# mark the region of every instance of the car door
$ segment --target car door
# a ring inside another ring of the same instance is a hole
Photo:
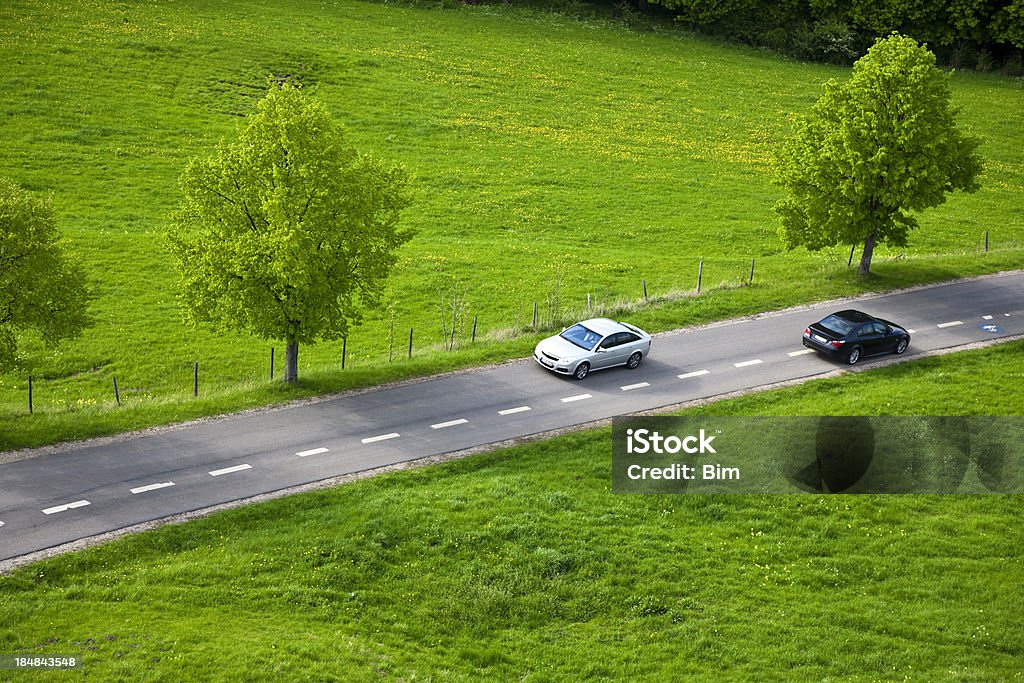
[[[611,364],[612,355],[614,350],[615,335],[614,333],[605,337],[598,345],[593,356],[592,368],[599,369],[609,367]]]
[[[631,332],[622,332],[617,335],[613,364],[622,365],[627,362],[629,357],[636,349],[639,336]]]
[[[894,352],[896,347],[900,340],[900,335],[894,333],[893,329],[884,323],[876,323],[879,327],[883,337],[883,342],[880,348],[883,351]]]
[[[621,361],[624,365],[633,353],[639,350],[643,353],[644,351],[643,347],[644,345],[643,339],[637,334],[630,332],[625,332],[623,335],[623,342],[621,346],[622,352],[621,357]]]
[[[861,347],[864,354],[868,355],[880,353],[883,349],[881,348],[885,340],[885,336],[882,332],[882,327],[874,322],[870,322],[861,326],[857,332],[857,344]]]
[[[881,353],[890,352],[894,350],[898,338],[892,334],[891,328],[887,325],[876,320],[874,323],[875,328],[875,332],[878,336],[879,341],[876,346],[876,352]]]
[[[599,352],[597,355],[600,364],[599,367],[605,368],[624,363],[625,359],[624,355],[625,351],[625,346],[621,343],[625,340],[624,333],[613,333],[604,339],[599,346]]]

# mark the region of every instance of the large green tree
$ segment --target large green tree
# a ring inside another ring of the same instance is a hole
[[[399,213],[409,202],[406,171],[355,151],[344,130],[318,100],[288,83],[273,85],[232,141],[221,142],[212,156],[192,160],[180,178],[184,197],[168,235],[182,280],[181,302],[187,319],[194,324],[208,323],[219,329],[244,330],[266,339],[286,342],[285,382],[297,382],[298,345],[342,338],[360,320],[362,307],[376,305],[399,248],[411,235],[397,228]]]
[[[951,102],[947,74],[936,68],[934,54],[912,39],[895,34],[879,41],[854,65],[852,78],[845,82],[830,81],[810,113],[797,121],[792,135],[781,148],[777,158],[776,180],[788,193],[775,207],[781,218],[780,236],[788,248],[804,246],[812,250],[838,245],[864,245],[858,272],[868,274],[875,246],[882,243],[906,247],[909,231],[918,225],[913,213],[941,204],[952,190],[976,191],[981,165],[976,139],[958,131]]]
[[[14,361],[19,333],[30,331],[38,334],[46,343],[53,344],[78,335],[90,322],[87,309],[91,296],[84,271],[63,249],[50,198],[28,192],[10,179],[0,177],[0,369],[10,366]]]

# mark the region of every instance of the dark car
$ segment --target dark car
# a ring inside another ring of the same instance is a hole
[[[908,348],[910,336],[907,330],[888,321],[874,317],[856,310],[844,310],[832,314],[806,328],[803,334],[803,345],[818,352],[854,365],[863,357],[885,353],[901,354]]]

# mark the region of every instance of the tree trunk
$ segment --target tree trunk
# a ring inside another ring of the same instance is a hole
[[[868,275],[870,267],[877,234],[877,228],[866,238],[863,251],[858,270],[858,275]]]
[[[285,383],[296,383],[298,379],[297,367],[298,353],[298,344],[295,342],[287,342],[286,349],[286,360],[284,376]]]

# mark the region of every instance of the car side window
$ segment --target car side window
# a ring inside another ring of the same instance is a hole
[[[864,325],[858,330],[858,337],[865,337],[872,336],[875,332],[873,322],[868,324]]]
[[[601,347],[607,349],[616,347],[633,340],[633,335],[630,333],[619,332],[611,335],[602,342]]]
[[[620,343],[625,344],[634,342],[639,340],[640,338],[639,336],[633,333],[625,332],[626,333],[621,333],[622,339]]]

